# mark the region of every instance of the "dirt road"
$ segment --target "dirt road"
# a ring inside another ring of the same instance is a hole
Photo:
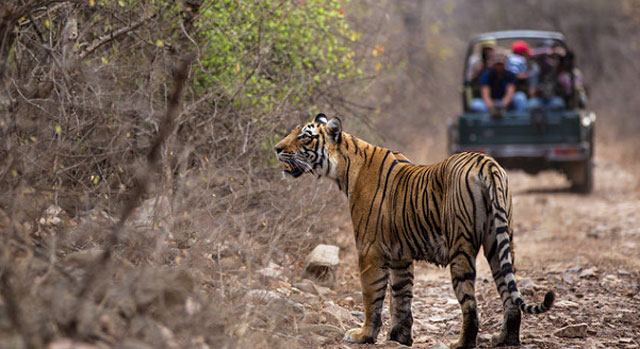
[[[615,160],[601,152],[596,160],[596,192],[586,197],[567,192],[568,184],[560,174],[546,173],[535,176],[513,171],[509,175],[514,194],[514,209],[517,279],[520,290],[530,303],[541,301],[546,290],[553,289],[557,295],[556,307],[548,313],[536,316],[524,315],[521,330],[522,346],[528,348],[640,348],[640,213],[640,195],[637,176],[630,170],[616,164]],[[414,323],[414,348],[441,348],[457,339],[460,327],[461,313],[451,287],[449,271],[421,263],[416,268],[413,309]],[[352,316],[341,319],[339,326],[347,329],[358,325],[362,310],[360,288],[355,267],[355,251],[349,235],[340,243],[342,250],[339,283],[329,301],[351,311]],[[477,296],[480,314],[479,347],[489,347],[488,337],[499,330],[502,321],[501,306],[486,260],[479,256],[478,263]],[[355,348],[396,348],[399,344],[385,341],[389,317],[386,303],[383,318],[385,322],[376,345],[349,345]],[[322,342],[327,346],[344,348],[345,344],[338,337]],[[569,338],[558,330],[567,326],[576,328],[575,338]],[[351,232],[348,224],[340,229]]]

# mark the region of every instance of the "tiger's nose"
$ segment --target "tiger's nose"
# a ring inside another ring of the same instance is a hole
[[[283,147],[279,145],[275,145],[277,146],[274,146],[274,149],[277,154],[281,153],[283,151]]]

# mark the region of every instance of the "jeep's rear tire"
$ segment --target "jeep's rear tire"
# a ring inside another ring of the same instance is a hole
[[[593,171],[593,160],[594,159],[590,158],[586,160],[575,164],[570,172],[570,179],[572,183],[572,191],[578,193],[584,194],[588,194],[592,192],[594,184]]]

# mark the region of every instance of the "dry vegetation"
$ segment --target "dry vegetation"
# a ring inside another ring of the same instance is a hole
[[[348,131],[407,152],[416,161],[436,161],[444,156],[443,130],[447,119],[459,111],[457,90],[465,42],[474,33],[509,28],[564,30],[592,89],[592,106],[599,115],[598,138],[610,150],[608,159],[636,172],[640,157],[636,135],[640,127],[640,102],[634,89],[640,66],[640,47],[631,39],[640,36],[640,8],[635,1],[465,1],[303,1],[255,1],[11,0],[0,5],[0,239],[0,347],[40,348],[72,341],[100,347],[270,347],[315,346],[335,338],[357,318],[346,321],[341,313],[360,303],[352,258],[344,254],[334,291],[302,281],[304,257],[318,243],[334,243],[349,252],[353,250],[342,197],[330,183],[307,177],[294,181],[282,179],[270,147],[292,125],[319,111],[344,117]]]

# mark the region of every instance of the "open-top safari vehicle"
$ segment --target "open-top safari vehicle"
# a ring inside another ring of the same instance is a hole
[[[482,43],[489,40],[499,47],[508,48],[515,40],[522,40],[534,47],[543,41],[553,42],[553,47],[568,51],[563,34],[554,32],[520,30],[485,33],[477,36],[470,41],[466,54],[462,94],[463,113],[448,125],[448,149],[450,153],[468,151],[485,153],[495,158],[503,167],[511,169],[521,169],[532,175],[544,170],[553,169],[564,172],[572,184],[572,190],[583,193],[589,193],[593,187],[594,130],[595,114],[587,110],[584,101],[574,103],[570,100],[561,108],[528,108],[524,111],[502,111],[498,117],[489,113],[472,111],[470,104],[473,98],[480,97],[479,83],[469,78],[469,60],[473,54],[481,50]]]

